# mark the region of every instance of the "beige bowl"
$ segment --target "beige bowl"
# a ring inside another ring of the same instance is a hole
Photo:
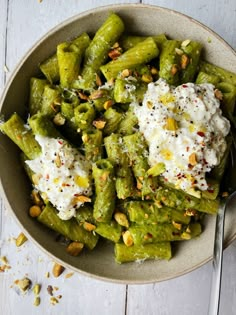
[[[21,227],[26,233],[41,249],[64,265],[69,267],[86,275],[96,277],[101,279],[123,283],[144,283],[161,281],[181,275],[195,269],[210,260],[212,256],[215,218],[208,216],[203,234],[197,239],[179,244],[174,248],[174,258],[169,261],[148,261],[144,263],[131,263],[119,265],[114,262],[113,246],[107,243],[100,243],[94,251],[90,252],[86,251],[79,257],[72,257],[65,253],[64,247],[55,242],[55,234],[28,216],[30,185],[22,169],[19,159],[19,151],[16,147],[7,137],[0,135],[1,150],[0,159],[0,171],[2,194],[5,198],[6,206],[10,209]],[[117,12],[123,19],[129,33],[145,35],[154,35],[158,33],[166,33],[169,37],[184,39],[188,38],[202,42],[204,46],[205,59],[226,69],[236,72],[236,52],[217,35],[203,25],[188,17],[174,11],[158,7],[137,4],[118,5],[103,7],[83,13],[72,18],[61,24],[48,33],[27,53],[14,72],[6,87],[1,100],[1,113],[7,118],[15,111],[21,115],[25,115],[29,89],[29,78],[38,73],[38,64],[54,53],[57,43],[70,39],[85,31],[93,34],[102,23],[111,11]],[[225,246],[236,238],[236,212],[227,211],[225,234]]]

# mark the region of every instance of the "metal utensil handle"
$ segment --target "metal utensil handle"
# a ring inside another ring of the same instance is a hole
[[[224,230],[224,224],[226,204],[224,200],[223,200],[220,205],[218,213],[216,218],[215,237],[213,257],[213,266],[211,286],[211,292],[209,304],[208,315],[219,315],[220,295],[221,285],[222,263],[223,250]]]

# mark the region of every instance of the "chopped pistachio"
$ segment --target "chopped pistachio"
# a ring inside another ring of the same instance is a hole
[[[174,118],[170,117],[167,117],[166,121],[165,128],[166,129],[170,131],[174,131],[178,130],[178,126],[177,122]]]
[[[37,295],[39,294],[41,289],[41,285],[37,283],[37,284],[34,285],[33,290],[34,294]]]
[[[62,274],[65,269],[63,266],[57,263],[54,263],[53,269],[52,270],[54,277],[58,277]]]
[[[184,53],[181,57],[181,62],[180,60],[181,68],[182,69],[186,69],[187,65],[188,67],[189,61],[190,61],[188,56],[185,54]]]
[[[59,300],[54,297],[51,297],[50,299],[50,303],[53,305],[58,304],[56,303],[60,303],[57,301]]]
[[[74,272],[71,272],[65,275],[65,277],[66,279],[71,278],[74,274]]]
[[[2,256],[1,255],[0,260],[3,264],[8,264],[8,260],[6,256]]]
[[[100,118],[101,119],[97,119],[93,121],[93,125],[98,129],[103,129],[105,127],[106,121],[104,119]],[[105,104],[104,105],[105,107]]]
[[[124,244],[128,247],[132,246],[133,244],[133,238],[130,232],[130,230],[129,232],[128,230],[124,232],[123,237]]]
[[[197,163],[197,158],[196,153],[193,153],[189,155],[189,164],[193,166],[195,166]]]
[[[129,224],[126,214],[125,214],[121,212],[117,212],[114,214],[114,218],[118,224],[127,228],[129,227]]]
[[[148,74],[143,74],[141,79],[142,79],[143,82],[148,83],[152,82],[153,80],[152,76]]]
[[[30,287],[32,283],[30,279],[26,277],[25,278],[18,280],[15,281],[15,283],[20,289],[22,293],[25,293]]]
[[[165,164],[161,162],[160,162],[156,164],[147,171],[147,175],[150,176],[148,175],[154,176],[158,176],[164,172],[165,170]]]
[[[95,225],[88,222],[84,222],[83,226],[85,230],[89,231],[90,232],[96,229],[96,226]]]
[[[177,55],[182,55],[183,54],[183,50],[179,49],[180,48],[175,48],[175,51]]]
[[[111,100],[107,100],[104,104],[103,106],[105,110],[106,110],[112,106],[113,105],[113,101]]]
[[[187,39],[185,40],[181,43],[181,47],[185,48],[186,47],[190,44],[191,40]]]
[[[97,86],[101,86],[102,84],[102,82],[100,77],[97,73],[96,75],[96,84]]]
[[[191,239],[191,235],[189,233],[185,232],[184,231],[181,235],[181,238],[186,240],[190,240]]]
[[[34,299],[34,304],[33,302],[34,306],[39,306],[41,301],[40,297],[38,296],[37,295]]]
[[[84,247],[84,244],[80,242],[74,242],[76,241],[72,242],[67,246],[66,251],[69,255],[74,256],[78,256],[81,252]]]
[[[171,73],[173,76],[178,72],[179,68],[177,64],[173,64],[171,68]]]
[[[24,234],[25,233],[21,232],[16,239],[15,243],[16,241],[16,246],[19,247],[23,245],[28,239],[27,238]]]
[[[66,120],[64,116],[63,116],[60,112],[56,114],[53,120],[54,124],[58,126],[60,126],[64,125]]]
[[[174,221],[172,221],[173,226],[177,229],[180,230],[182,229],[182,224]]]
[[[98,99],[102,97],[104,93],[102,90],[94,90],[96,91],[92,92],[89,98],[92,100],[94,100]]]

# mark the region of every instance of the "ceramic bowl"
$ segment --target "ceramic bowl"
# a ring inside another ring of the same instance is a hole
[[[195,240],[178,243],[174,248],[174,257],[169,261],[147,261],[143,263],[130,263],[119,265],[114,262],[113,246],[108,243],[100,243],[96,249],[90,252],[86,251],[78,257],[69,256],[65,251],[65,247],[55,242],[55,234],[28,216],[28,210],[30,203],[30,184],[20,164],[19,151],[13,143],[5,136],[1,134],[0,139],[1,146],[0,163],[1,193],[5,200],[5,204],[9,208],[21,227],[32,241],[41,249],[58,262],[74,270],[90,276],[105,280],[123,283],[146,283],[167,280],[191,271],[202,265],[212,258],[215,221],[215,216],[208,216],[204,224],[205,228],[201,236]],[[33,47],[25,56],[16,68],[3,93],[0,104],[1,114],[7,118],[15,111],[21,115],[25,115],[29,91],[29,78],[38,74],[38,64],[54,53],[56,45],[63,41],[71,39],[83,32],[95,33],[111,11],[118,13],[124,21],[129,33],[144,35],[155,35],[162,32],[172,38],[199,40],[204,46],[204,58],[208,61],[236,73],[236,53],[224,40],[206,27],[193,19],[177,12],[159,7],[136,4],[129,5],[117,5],[98,8],[78,15],[62,23],[48,33],[39,41]],[[230,209],[227,213],[225,231],[225,246],[236,238],[236,213]]]

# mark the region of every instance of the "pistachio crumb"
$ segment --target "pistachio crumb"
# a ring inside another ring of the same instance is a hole
[[[74,274],[74,272],[69,272],[71,273],[67,273],[65,276],[66,279],[71,278]]]

